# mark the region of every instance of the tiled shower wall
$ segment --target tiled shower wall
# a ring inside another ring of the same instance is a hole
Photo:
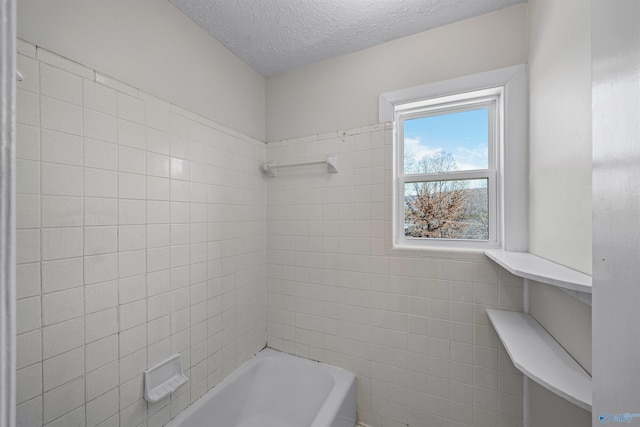
[[[265,145],[25,42],[19,43],[18,65],[25,79],[18,83],[17,187],[18,285],[17,388],[19,426],[161,426],[265,345],[266,293],[266,184],[259,167],[266,157]],[[144,370],[179,351],[190,382],[171,397],[149,405],[142,398]]]
[[[283,169],[268,182],[269,300],[267,334],[270,347],[333,364],[355,371],[358,378],[358,409],[360,422],[373,427],[423,427],[454,426],[501,427],[522,425],[522,376],[513,366],[484,313],[487,307],[522,310],[522,281],[496,266],[480,253],[404,251],[391,249],[392,131],[383,125],[268,144],[268,159],[284,162],[322,159],[328,154],[337,153],[339,173],[329,175],[323,166]]]

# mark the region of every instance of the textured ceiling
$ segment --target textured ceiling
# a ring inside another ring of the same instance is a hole
[[[259,73],[266,77],[325,59],[360,50],[395,39],[503,8],[527,0],[168,0],[175,6]]]

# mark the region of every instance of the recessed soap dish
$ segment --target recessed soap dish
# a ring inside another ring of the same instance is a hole
[[[151,403],[157,402],[170,394],[188,381],[188,378],[184,375],[181,364],[180,354],[176,354],[167,359],[144,372],[144,383],[145,381],[144,396],[145,400]]]

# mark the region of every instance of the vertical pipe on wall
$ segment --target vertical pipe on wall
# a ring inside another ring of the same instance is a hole
[[[0,427],[13,427],[15,423],[15,408],[16,404],[15,385],[15,304],[15,258],[15,159],[16,63],[16,0],[0,0]]]

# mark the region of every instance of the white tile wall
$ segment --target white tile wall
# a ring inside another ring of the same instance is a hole
[[[264,345],[266,328],[269,346],[350,369],[358,374],[359,421],[368,426],[521,426],[521,375],[513,368],[483,312],[487,306],[521,310],[522,284],[478,254],[394,251],[390,248],[391,162],[390,130],[377,126],[272,143],[269,147],[54,54],[21,42],[18,59],[25,78],[18,86],[18,426],[162,426]],[[151,406],[142,400],[142,371],[175,352],[181,352],[191,382],[170,398]],[[337,152],[340,172],[329,176],[322,167],[284,170],[267,184],[258,169],[264,159],[287,161],[314,159]],[[268,306],[264,306],[269,278]]]
[[[18,349],[18,425],[27,427],[48,426],[161,426],[222,379],[225,375],[265,345],[266,295],[266,183],[258,168],[266,158],[265,145],[56,55],[20,41],[18,60],[25,79],[18,83],[18,198]],[[173,397],[149,406],[142,398],[142,371],[176,352],[182,352],[183,363],[192,381]]]
[[[268,346],[356,371],[358,379],[358,407],[360,422],[370,427],[468,426],[487,427],[522,426],[522,377],[509,361],[485,315],[486,307],[522,310],[522,287],[520,281],[499,268],[478,253],[399,251],[391,249],[391,223],[392,155],[390,130],[382,125],[268,144],[268,159],[282,162],[315,160],[332,153],[338,153],[339,174],[328,174],[323,166],[280,170],[278,176],[268,181],[269,279]]]

